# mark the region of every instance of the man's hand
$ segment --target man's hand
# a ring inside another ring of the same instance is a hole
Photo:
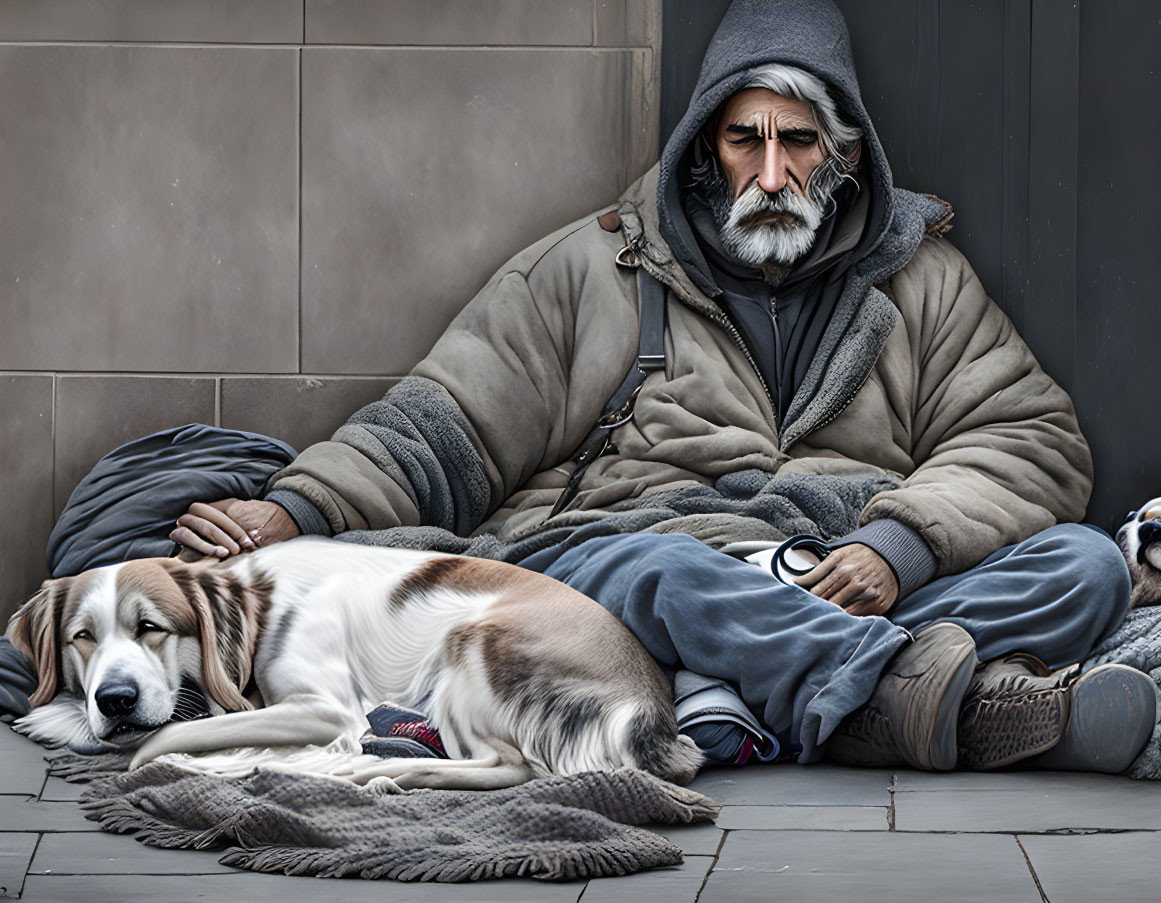
[[[868,546],[857,542],[832,551],[821,563],[795,582],[815,595],[833,602],[855,616],[886,615],[898,597],[898,583],[889,565],[880,555]]]
[[[191,505],[187,513],[178,518],[176,527],[168,537],[183,546],[180,558],[186,561],[196,560],[206,556],[224,558],[295,537],[299,531],[293,520],[282,507],[272,502],[231,498],[210,504],[197,502]]]

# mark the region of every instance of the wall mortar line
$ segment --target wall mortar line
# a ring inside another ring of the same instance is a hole
[[[446,50],[473,51],[530,51],[553,52],[568,51],[613,53],[628,50],[650,49],[648,45],[600,46],[589,44],[565,44],[561,45],[543,44],[369,44],[334,43],[289,43],[251,44],[229,43],[151,42],[51,41],[22,42],[17,41],[0,41],[0,47],[58,47],[192,49],[289,50],[301,51],[304,47],[341,50],[410,50],[415,51]]]
[[[297,372],[301,373],[303,369],[303,258],[303,82],[304,53],[301,46],[298,51],[297,70],[297,139],[297,197],[296,202],[298,226],[297,247]],[[305,29],[305,0],[304,1],[304,31]]]

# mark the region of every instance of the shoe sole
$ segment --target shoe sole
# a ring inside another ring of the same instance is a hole
[[[1121,664],[1106,664],[1083,674],[1071,685],[1071,713],[1061,741],[1037,759],[1035,766],[1060,770],[1088,771],[1115,774],[1127,770],[1152,735],[1157,722],[1157,692],[1151,677],[1140,671]]]

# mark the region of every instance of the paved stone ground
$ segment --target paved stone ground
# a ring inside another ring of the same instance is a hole
[[[532,881],[481,882],[469,885],[428,885],[275,877],[221,867],[212,852],[154,850],[126,837],[106,834],[84,819],[76,801],[81,788],[46,776],[40,748],[0,725],[0,896],[35,901],[196,901],[376,901],[380,903],[474,901],[718,903],[722,901],[890,901],[988,901],[992,903],[1161,903],[1161,785],[1113,777],[1040,772],[935,775],[906,771],[844,769],[830,766],[774,766],[707,772],[693,786],[725,805],[716,824],[662,831],[687,853],[682,867],[584,883],[548,884]]]

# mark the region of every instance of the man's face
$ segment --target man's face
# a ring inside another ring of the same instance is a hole
[[[736,257],[753,265],[774,264],[789,265],[809,251],[823,216],[823,204],[806,194],[807,180],[826,156],[818,139],[818,127],[809,105],[762,88],[750,88],[737,93],[726,102],[716,133],[716,149],[730,192],[731,202],[727,216],[719,224],[725,245]]]

